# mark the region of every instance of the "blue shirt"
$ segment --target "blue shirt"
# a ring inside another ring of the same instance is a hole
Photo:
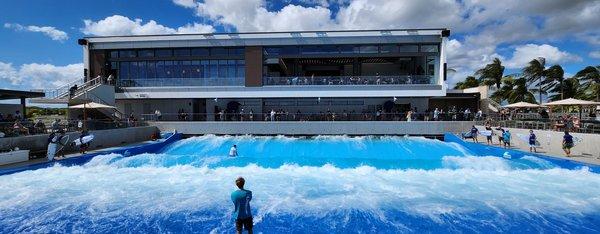
[[[508,131],[503,134],[504,141],[510,141],[511,136],[511,132],[510,134]]]
[[[530,133],[529,139],[529,143],[531,144],[535,144],[536,140],[536,135],[532,133],[531,135]]]
[[[237,190],[231,193],[231,199],[234,204],[234,208],[235,208],[233,216],[236,219],[243,219],[247,218],[252,217],[250,206],[250,202],[252,198],[252,192],[249,190]]]
[[[569,143],[569,144],[573,143],[573,136],[571,135],[564,135],[563,140],[564,138],[565,143]]]

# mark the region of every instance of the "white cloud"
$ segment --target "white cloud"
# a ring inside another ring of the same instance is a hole
[[[593,51],[589,53],[588,56],[591,58],[600,59],[600,51]]]
[[[20,85],[24,88],[43,89],[49,89],[59,87],[75,80],[80,79],[83,75],[83,63],[71,64],[64,66],[58,66],[50,64],[40,64],[36,63],[24,64],[17,69],[10,63],[0,62],[0,80],[4,80],[9,82],[13,85]]]
[[[507,68],[521,68],[527,65],[527,63],[534,59],[538,57],[545,57],[547,65],[567,62],[582,61],[580,57],[564,51],[559,50],[559,48],[546,44],[539,45],[533,44],[527,44],[525,45],[517,46],[511,58],[504,63]]]
[[[132,20],[127,17],[119,15],[114,15],[98,21],[93,21],[88,19],[84,21],[85,27],[81,29],[83,33],[89,35],[105,36],[120,35],[141,35],[164,34],[193,33],[209,33],[214,31],[214,29],[211,25],[197,24],[199,23],[189,24],[175,29],[159,24],[153,20],[148,21],[145,23],[140,19],[136,19]]]
[[[195,0],[173,0],[173,2],[177,5],[179,5],[188,8],[192,8],[196,7],[197,4]]]
[[[9,23],[5,23],[3,27],[13,29],[17,31],[39,32],[49,37],[53,40],[59,41],[63,41],[68,40],[68,35],[66,32],[59,30],[54,27],[46,26],[37,26],[33,25],[25,26],[20,24],[12,23],[14,24]]]

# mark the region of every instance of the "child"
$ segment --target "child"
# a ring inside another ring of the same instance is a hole
[[[536,152],[537,154],[536,147],[536,136],[533,132],[533,130],[530,130],[529,139],[529,146],[530,152]]]

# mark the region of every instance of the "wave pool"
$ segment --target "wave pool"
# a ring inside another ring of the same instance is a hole
[[[173,232],[230,233],[235,231],[231,215],[233,207],[228,195],[235,189],[234,181],[239,175],[246,178],[246,187],[253,191],[252,207],[256,233],[357,233],[440,232],[554,232],[596,233],[600,231],[600,176],[584,166],[574,170],[565,169],[548,160],[532,156],[509,160],[500,157],[475,155],[459,144],[414,137],[318,137],[312,138],[203,136],[178,141],[159,152],[126,157],[115,154],[97,156],[85,164],[76,166],[57,166],[0,176],[0,233],[60,233],[67,232],[120,233]],[[238,145],[239,158],[226,157],[232,144]]]

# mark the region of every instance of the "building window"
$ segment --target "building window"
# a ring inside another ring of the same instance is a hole
[[[358,53],[360,48],[353,45],[341,45],[339,46],[338,46],[341,53],[348,53],[346,54],[354,53]]]
[[[218,76],[218,60],[208,60],[210,61],[209,64],[210,73],[209,78],[217,78]]]
[[[164,78],[172,78],[173,76],[174,68],[173,61],[165,61],[164,64],[165,71],[165,75]]]
[[[218,60],[219,62],[219,66],[218,77],[223,78],[227,77],[227,64],[228,60]]]
[[[130,62],[130,68],[129,75],[129,79],[138,79],[138,62]]]
[[[122,58],[132,58],[136,57],[136,52],[133,50],[123,50],[119,51],[119,57]]]
[[[236,66],[237,72],[237,77],[245,77],[245,60],[237,60],[237,68]]]
[[[302,46],[301,49],[301,53],[304,54],[317,54],[321,53],[320,48],[319,46]]]
[[[141,50],[139,51],[138,52],[138,57],[146,58],[153,57],[154,57],[154,50]]]
[[[190,72],[190,78],[200,78],[202,73],[201,65],[199,60],[194,60],[196,61],[191,61]]]
[[[172,57],[173,53],[172,55],[172,50],[168,49],[159,49],[155,51],[155,52],[156,57]]]
[[[146,79],[147,77],[147,65],[146,61],[140,61],[142,62],[138,62],[138,79]]]
[[[223,56],[228,55],[228,51],[224,48],[211,48],[210,50],[210,54],[212,55]]]
[[[209,56],[209,49],[207,48],[195,48],[191,50],[191,52],[192,56]]]
[[[422,45],[420,46],[421,50],[419,51],[424,52],[438,52],[438,46],[436,45]]]
[[[210,77],[210,73],[209,60],[203,60],[201,61],[202,73],[203,71],[202,76],[204,78],[208,78]]]
[[[177,57],[189,57],[190,55],[190,49],[175,49],[174,51],[174,55]]]
[[[401,45],[398,47],[398,51],[401,52],[418,52],[418,46],[416,45]]]
[[[119,79],[124,80],[129,79],[129,62],[120,62],[119,68],[120,66],[119,73]]]
[[[244,48],[229,48],[229,55],[243,55],[244,53]]]
[[[165,65],[164,61],[157,61],[156,64],[156,78],[167,78]]]
[[[150,79],[155,79],[157,74],[156,65],[157,62],[155,61],[148,61],[147,64],[147,78]]]
[[[118,58],[119,56],[119,55],[118,51],[114,50],[112,52],[111,50],[109,54],[110,58]]]
[[[286,55],[295,55],[299,54],[299,47],[297,46],[285,46],[281,48],[281,54]]]
[[[268,47],[264,48],[264,55],[269,56],[279,55],[281,51],[281,48],[279,47]]]
[[[398,51],[398,46],[396,45],[381,45],[380,48],[380,53],[397,53]]]
[[[378,53],[378,46],[372,45],[368,45],[364,46],[360,46],[360,53]]]

